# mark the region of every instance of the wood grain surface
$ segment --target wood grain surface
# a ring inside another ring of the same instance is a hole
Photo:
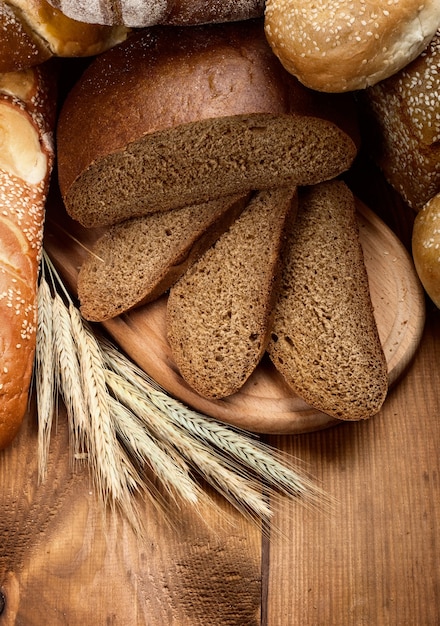
[[[149,501],[144,504],[149,537],[141,544],[117,515],[109,516],[105,523],[85,471],[72,474],[69,467],[64,412],[60,410],[57,430],[52,443],[48,481],[42,486],[37,484],[35,413],[31,409],[18,441],[0,455],[0,587],[5,603],[0,626],[53,626],[87,624],[170,626],[342,626],[437,626],[440,622],[440,539],[439,530],[440,508],[439,477],[440,405],[440,311],[429,308],[423,339],[408,371],[379,414],[367,422],[349,423],[315,433],[269,437],[270,443],[302,460],[311,474],[336,501],[332,512],[306,511],[298,501],[274,503],[274,529],[268,539],[212,495],[217,505],[199,511],[169,509],[170,524]]]
[[[171,395],[196,410],[230,424],[265,434],[296,434],[313,431],[335,425],[338,421],[310,406],[292,392],[266,355],[238,393],[219,400],[207,399],[195,392],[182,377],[175,363],[167,340],[166,313],[167,294],[158,300],[107,321],[102,324],[117,344],[146,372]],[[424,296],[410,256],[401,241],[374,211],[358,200],[358,220],[376,322],[387,361],[390,387],[398,381],[412,359],[419,343],[425,320]],[[85,229],[69,218],[63,209],[60,199],[54,199],[48,217],[45,241],[45,247],[60,272],[75,293],[78,271],[91,246],[104,229]]]
[[[379,414],[367,422],[347,423],[313,433],[264,436],[284,454],[294,455],[335,502],[332,511],[307,510],[296,500],[273,502],[273,525],[264,530],[245,521],[212,492],[212,504],[196,510],[178,509],[170,505],[165,515],[150,500],[144,503],[148,536],[141,542],[117,513],[103,515],[86,470],[70,468],[65,414],[61,405],[51,447],[48,477],[44,484],[38,484],[35,405],[31,405],[20,436],[11,447],[0,454],[0,626],[123,625],[178,626],[437,626],[440,622],[440,480],[439,444],[440,440],[440,312],[428,300],[425,326],[417,352]],[[413,216],[387,188],[369,184],[368,173],[363,173],[363,199],[371,206],[375,201],[384,219],[393,227],[408,248]]]

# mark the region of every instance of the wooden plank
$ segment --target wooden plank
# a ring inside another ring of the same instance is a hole
[[[147,535],[145,540],[139,540],[125,520],[115,513],[105,521],[85,470],[73,476],[69,463],[65,416],[61,409],[56,433],[53,437],[47,481],[39,487],[37,477],[35,418],[31,413],[16,443],[0,455],[0,589],[5,597],[5,609],[0,617],[1,626],[20,624],[31,626],[78,624],[127,624],[131,626],[194,626],[198,624],[259,624],[261,589],[261,530],[246,521],[214,493],[207,491],[212,503],[201,505],[199,510],[169,506],[167,515],[162,514],[151,501],[144,504]]]
[[[336,500],[334,511],[328,515],[304,511],[301,507],[285,503],[278,508],[274,521],[283,533],[283,537],[273,536],[271,544],[268,607],[268,624],[280,626],[331,626],[432,625],[440,623],[440,570],[438,566],[440,551],[438,524],[440,517],[439,479],[440,401],[440,311],[431,309],[422,345],[409,372],[390,396],[382,412],[367,422],[341,425],[327,431],[293,437],[279,437],[272,441],[283,450],[304,460],[310,470]]]

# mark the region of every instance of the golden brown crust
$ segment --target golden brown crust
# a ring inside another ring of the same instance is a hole
[[[419,278],[427,293],[436,306],[440,309],[440,193],[429,201],[416,217],[414,224],[412,240],[412,250],[414,262]]]
[[[0,122],[3,134],[3,144],[0,159],[0,200],[2,207],[0,222],[0,346],[2,357],[2,367],[0,373],[0,449],[8,445],[17,433],[26,411],[36,343],[36,296],[38,269],[41,251],[45,203],[54,156],[51,135],[54,120],[55,100],[42,67],[19,74],[2,75],[0,85]]]
[[[268,40],[277,56],[288,70],[310,88],[332,92],[364,89],[394,74],[420,54],[432,38],[440,22],[440,3],[436,0],[428,0],[422,3],[417,0],[399,0],[385,3],[381,0],[355,0],[349,3],[344,0],[333,0],[310,3],[306,0],[266,0],[265,24]]]
[[[128,31],[125,27],[111,27],[81,23],[67,17],[44,0],[9,0],[0,2],[0,72],[9,72],[24,69],[35,66],[47,60],[53,56],[68,57],[79,57],[95,55],[122,41],[126,38]]]

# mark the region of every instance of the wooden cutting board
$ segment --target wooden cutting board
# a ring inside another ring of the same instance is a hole
[[[166,338],[165,312],[166,308],[166,295],[157,301],[102,324],[114,340],[136,363],[171,395],[198,411],[250,431],[271,434],[297,434],[314,431],[338,424],[340,421],[315,410],[292,393],[266,357],[239,392],[223,400],[208,400],[195,393],[183,380],[173,360]],[[425,298],[410,257],[402,243],[377,215],[359,201],[358,210],[360,233],[378,330],[387,360],[390,385],[395,385],[411,361],[420,342],[425,320]],[[84,229],[66,215],[60,199],[49,202],[44,246],[70,288],[75,293],[78,270],[87,251],[102,231]]]

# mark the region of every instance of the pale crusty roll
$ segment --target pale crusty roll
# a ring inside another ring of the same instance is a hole
[[[412,250],[415,267],[421,282],[430,298],[439,309],[440,307],[440,192],[429,201],[417,215],[414,223],[412,239]]]
[[[54,56],[65,57],[83,57],[90,56],[100,53],[125,39],[129,30],[123,26],[117,26],[111,27],[93,24],[84,24],[68,17],[44,0],[0,0],[0,72],[8,72],[20,70],[35,66]]]
[[[86,3],[79,0],[49,0],[52,5],[58,8],[68,16],[81,21],[101,24],[114,25],[121,24],[131,27],[143,27],[161,24],[190,25],[244,20],[257,17],[262,17],[264,9],[264,0],[90,0]]]
[[[55,98],[50,86],[51,82],[42,67],[15,73],[0,74],[0,135],[2,139],[0,155],[0,202],[2,209],[0,217],[0,350],[2,357],[2,366],[0,370],[0,449],[8,445],[16,435],[26,412],[36,344],[36,299],[38,272],[42,241],[45,204],[54,157],[52,134],[55,112]]]
[[[322,0],[311,3],[306,0],[266,0],[265,27],[268,40],[275,53],[286,68],[307,86],[320,91],[337,92],[363,89],[392,75],[418,56],[431,40],[440,23],[440,2],[436,0],[387,0],[356,0],[349,2],[342,0]]]

